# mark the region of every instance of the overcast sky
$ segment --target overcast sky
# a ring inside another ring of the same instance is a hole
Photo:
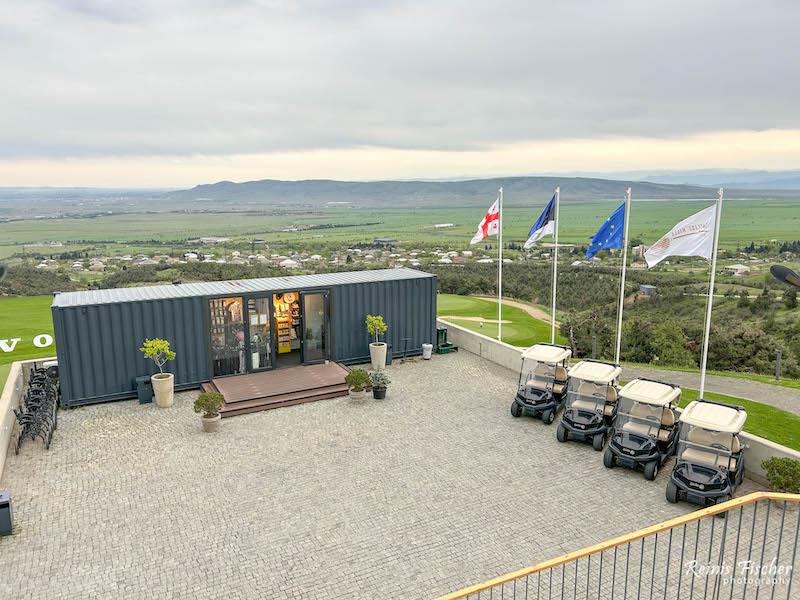
[[[554,171],[726,167],[782,169],[800,167],[800,4],[792,0],[751,2],[721,1],[562,0],[558,2],[515,1],[244,0],[7,0],[0,28],[0,185],[190,185],[222,179],[301,178],[322,177],[360,179],[522,174]]]

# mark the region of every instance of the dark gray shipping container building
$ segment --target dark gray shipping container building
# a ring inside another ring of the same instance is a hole
[[[420,353],[422,343],[435,343],[437,281],[435,275],[404,268],[255,279],[58,293],[51,304],[64,406],[70,406],[135,397],[137,376],[153,374],[157,369],[139,350],[146,338],[166,338],[178,356],[165,367],[175,375],[175,389],[191,389],[215,378],[325,361],[355,363],[368,361],[370,337],[365,326],[366,314],[382,315],[389,328],[385,338],[395,357],[407,347],[409,353]]]

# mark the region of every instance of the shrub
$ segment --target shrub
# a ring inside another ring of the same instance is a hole
[[[224,396],[217,392],[206,392],[200,394],[194,403],[194,411],[197,413],[203,413],[203,417],[207,418],[211,418],[216,416],[221,408],[224,404]]]
[[[387,387],[391,380],[383,369],[379,369],[373,372],[372,372],[370,376],[371,384],[373,388],[384,389]]]
[[[761,463],[762,468],[766,470],[766,476],[773,491],[784,493],[791,493],[796,494],[800,493],[800,461],[794,460],[787,457],[773,457]]]
[[[359,392],[369,385],[371,380],[369,374],[366,370],[359,368],[351,370],[345,378],[345,382],[351,387],[354,392]]]
[[[388,328],[381,315],[376,316],[370,315],[368,313],[366,321],[367,329],[369,333],[375,336],[375,343],[378,343],[378,337],[386,332]]]
[[[152,359],[158,367],[163,375],[163,367],[167,361],[175,359],[176,353],[170,350],[168,341],[156,338],[152,340],[146,339],[143,347],[140,349],[146,357]]]

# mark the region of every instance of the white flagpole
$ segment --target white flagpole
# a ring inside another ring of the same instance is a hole
[[[559,215],[560,191],[560,186],[555,189],[555,212],[554,235],[553,262],[552,304],[551,339],[551,343],[555,343],[556,315],[556,293],[557,271],[558,249]]]
[[[499,204],[498,227],[499,250],[498,279],[498,340],[501,341],[502,313],[502,277],[503,255],[502,221],[503,209],[503,188],[499,187]]]
[[[626,275],[627,249],[628,242],[629,220],[631,196],[631,188],[627,188],[624,219],[623,250],[623,258],[621,279],[620,288],[618,314],[618,323],[615,356],[615,362],[619,363],[620,358],[622,327],[622,322],[624,302],[624,296]]]
[[[718,193],[717,208],[715,222],[714,243],[712,255],[711,273],[709,286],[703,346],[701,365],[701,374],[699,398],[703,398],[704,394],[709,340],[714,288],[716,266],[718,251],[718,245],[719,233],[721,225],[721,218],[723,195],[723,188],[719,188]]]

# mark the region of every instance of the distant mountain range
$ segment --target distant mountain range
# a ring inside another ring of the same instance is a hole
[[[771,171],[761,170],[733,169],[699,169],[693,170],[628,171],[608,173],[575,172],[563,175],[582,177],[600,177],[610,179],[625,179],[658,183],[692,185],[741,189],[780,190],[800,190],[800,170]]]
[[[331,202],[344,202],[377,205],[399,203],[421,206],[439,204],[485,202],[493,197],[500,186],[504,187],[506,201],[514,204],[530,201],[540,202],[552,195],[555,187],[561,186],[561,197],[564,201],[623,198],[626,188],[633,187],[636,198],[667,199],[716,199],[716,187],[669,183],[607,179],[595,177],[541,176],[530,176],[450,181],[383,181],[361,182],[326,180],[303,180],[299,181],[263,180],[239,183],[224,181],[212,184],[199,185],[191,189],[168,192],[165,196],[172,202],[181,204],[185,202],[205,203],[209,201],[229,203],[294,204],[321,204]],[[800,197],[799,192],[743,188],[747,186],[726,190],[726,198]]]

